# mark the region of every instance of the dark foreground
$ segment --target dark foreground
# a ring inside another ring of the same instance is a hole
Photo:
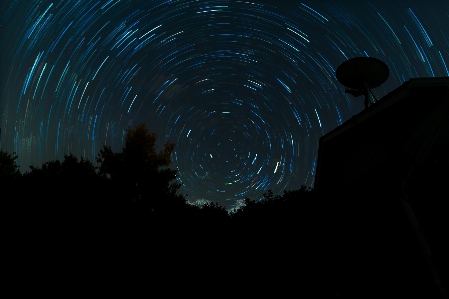
[[[428,269],[422,259],[418,247],[411,247],[413,236],[399,236],[395,239],[387,238],[384,244],[370,243],[370,238],[364,237],[348,240],[344,233],[330,238],[331,227],[314,212],[285,212],[282,217],[252,216],[251,221],[215,215],[200,214],[184,217],[180,214],[151,213],[139,208],[122,206],[116,209],[97,211],[95,215],[84,212],[67,213],[62,218],[54,211],[42,209],[22,209],[11,214],[7,229],[10,241],[5,244],[8,248],[9,279],[22,285],[32,282],[50,290],[54,284],[79,289],[88,286],[98,286],[105,282],[113,285],[107,289],[130,284],[150,294],[162,289],[165,295],[184,294],[241,295],[316,298],[440,298]]]

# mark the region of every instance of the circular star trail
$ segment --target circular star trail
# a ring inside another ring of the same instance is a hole
[[[127,127],[146,122],[150,129],[158,132],[161,146],[166,139],[176,143],[172,167],[179,169],[179,178],[184,184],[181,191],[192,201],[212,201],[231,207],[246,196],[257,200],[270,189],[276,194],[313,184],[319,138],[363,109],[363,102],[352,98],[336,80],[335,70],[345,60],[359,56],[375,57],[389,65],[390,76],[386,83],[374,90],[378,99],[412,77],[429,77],[448,76],[449,50],[449,5],[444,1],[434,1],[431,6],[412,1],[401,3],[370,1],[355,5],[350,1],[293,1],[280,7],[273,1],[144,1],[120,0],[8,1],[2,3],[0,30],[2,36],[1,147],[18,154],[22,172],[27,171],[29,165],[40,165],[48,160],[61,159],[68,152],[93,160],[104,143],[117,151],[121,151]]]

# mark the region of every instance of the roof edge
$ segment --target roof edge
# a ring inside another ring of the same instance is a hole
[[[320,143],[327,141],[360,123],[368,119],[374,115],[399,101],[410,94],[410,90],[414,87],[421,86],[449,86],[449,77],[427,77],[425,78],[412,78],[405,82],[400,86],[389,93],[367,108],[355,115],[344,123],[320,138]]]

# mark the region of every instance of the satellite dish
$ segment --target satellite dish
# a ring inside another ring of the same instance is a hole
[[[383,62],[375,58],[369,57],[355,57],[344,62],[337,68],[336,73],[337,80],[341,83],[346,86],[345,92],[353,95],[357,97],[363,94],[365,95],[365,109],[373,102],[370,99],[369,92],[373,95],[370,89],[377,87],[384,83],[387,79],[389,75],[389,70],[387,65]]]

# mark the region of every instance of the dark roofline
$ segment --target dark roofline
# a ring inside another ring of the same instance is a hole
[[[449,86],[449,77],[430,77],[426,78],[412,78],[380,99],[375,103],[360,112],[333,130],[322,136],[319,141],[319,146],[317,163],[314,181],[314,188],[319,187],[316,185],[321,166],[320,159],[323,149],[323,143],[334,138],[374,115],[405,98],[410,95],[410,90],[415,87],[422,86]]]
[[[410,90],[414,87],[419,86],[449,86],[449,77],[431,77],[429,78],[412,78],[404,83],[399,87],[389,93],[366,109],[355,115],[347,121],[333,130],[324,135],[320,139],[320,144],[330,139],[331,139],[349,129],[359,123],[360,123],[395,103],[399,101],[410,94]]]

